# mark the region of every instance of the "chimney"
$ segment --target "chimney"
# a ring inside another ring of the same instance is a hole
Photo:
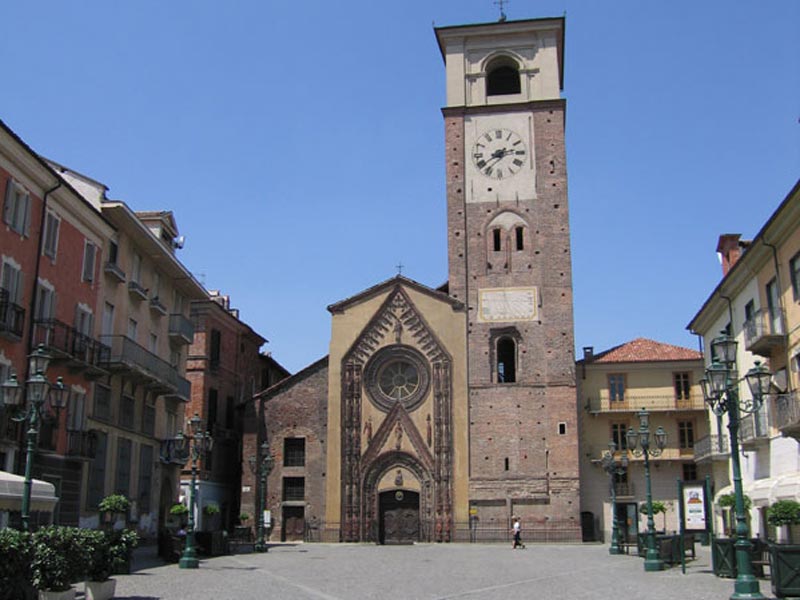
[[[718,254],[722,263],[723,277],[727,275],[730,270],[737,262],[741,255],[744,244],[740,242],[741,234],[722,234],[719,238],[717,249]]]
[[[586,346],[588,347],[583,347],[583,349],[584,361],[588,362],[592,360],[593,356],[593,347],[591,346]]]

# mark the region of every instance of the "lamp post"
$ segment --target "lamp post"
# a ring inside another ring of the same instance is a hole
[[[213,440],[209,431],[203,431],[203,424],[200,416],[196,413],[188,422],[187,434],[179,433],[177,437],[178,447],[182,454],[188,457],[191,462],[191,474],[188,526],[184,551],[179,563],[179,568],[190,568],[195,569],[199,567],[199,561],[197,557],[195,542],[195,518],[197,463],[200,458],[213,447]]]
[[[757,411],[762,407],[764,395],[768,392],[771,376],[768,370],[757,361],[745,376],[752,395],[752,400],[742,400],[739,395],[736,368],[737,341],[724,333],[711,342],[712,363],[706,370],[706,378],[701,382],[704,398],[716,415],[728,414],[728,423],[733,482],[735,500],[736,536],[735,544],[737,575],[731,600],[757,600],[765,598],[760,592],[758,580],[754,577],[750,554],[751,550],[745,513],[741,474],[738,433],[741,413],[749,414]]]
[[[264,513],[266,504],[267,482],[268,475],[272,471],[274,460],[270,452],[269,442],[265,441],[259,446],[259,452],[260,456],[250,456],[249,461],[249,465],[253,474],[258,474],[259,478],[259,487],[257,509],[258,526],[257,529],[257,539],[253,549],[258,552],[267,552],[268,548],[265,541],[264,522]]]
[[[619,543],[619,530],[616,505],[616,486],[615,478],[622,475],[626,472],[628,465],[628,460],[625,454],[620,461],[615,460],[616,444],[611,440],[608,445],[609,449],[604,455],[601,461],[601,465],[609,476],[612,518],[612,533],[611,544],[609,548],[609,554],[617,555],[622,553]]]
[[[22,527],[24,531],[29,531],[31,493],[32,489],[32,470],[41,420],[50,408],[59,414],[61,409],[66,407],[68,399],[62,378],[58,377],[55,384],[50,384],[45,375],[51,357],[41,344],[29,357],[29,377],[23,387],[17,380],[16,375],[12,374],[0,387],[3,405],[14,412],[11,416],[12,420],[19,422],[28,422],[26,446],[26,457],[23,493],[21,511]],[[22,396],[28,401],[26,405]]]
[[[645,473],[647,518],[647,548],[644,566],[645,571],[663,571],[664,565],[656,548],[655,535],[655,528],[653,516],[649,458],[661,455],[666,443],[667,434],[660,425],[655,432],[655,448],[651,447],[650,442],[649,412],[643,408],[637,414],[640,422],[638,430],[630,428],[627,433],[627,447],[636,456],[643,456]]]

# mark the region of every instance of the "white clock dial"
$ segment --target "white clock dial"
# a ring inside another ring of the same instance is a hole
[[[497,128],[486,131],[480,135],[474,145],[472,154],[473,162],[478,170],[484,175],[491,178],[501,180],[512,176],[521,170],[527,159],[527,149],[521,137],[516,133],[507,129]]]

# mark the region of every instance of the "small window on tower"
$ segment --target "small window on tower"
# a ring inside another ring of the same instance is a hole
[[[524,249],[524,227],[515,227],[516,245],[516,251],[520,251]]]
[[[493,230],[493,251],[501,251],[501,229],[497,228]]]
[[[497,341],[497,383],[512,383],[516,381],[515,371],[516,345],[513,339],[505,337]]]
[[[513,59],[506,57],[500,57],[490,62],[487,67],[486,90],[487,96],[514,94],[519,94],[521,90],[519,69],[516,63]]]

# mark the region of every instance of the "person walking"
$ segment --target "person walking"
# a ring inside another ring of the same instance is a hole
[[[519,517],[514,517],[514,521],[512,529],[513,538],[513,542],[512,549],[516,549],[519,547],[523,549],[526,548],[524,544],[521,540],[521,526],[520,522]]]

